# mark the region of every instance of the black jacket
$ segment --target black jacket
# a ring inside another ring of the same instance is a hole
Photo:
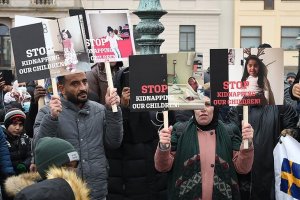
[[[52,167],[48,172],[46,180],[42,180],[38,173],[28,173],[22,174],[18,176],[14,176],[7,179],[5,183],[5,189],[8,195],[16,200],[73,200],[77,199],[84,200],[89,200],[89,190],[82,180],[77,176],[75,172],[67,170],[60,168]]]
[[[152,123],[148,112],[131,113],[128,108],[122,108],[123,118],[124,134],[122,144],[120,148],[116,150],[107,150],[106,152],[110,167],[109,173],[108,192],[107,200],[163,200],[167,199],[166,193],[167,183],[167,174],[156,172],[154,165],[154,156],[158,141],[158,135],[157,130]]]
[[[284,129],[291,128],[295,128],[298,121],[298,116],[293,108],[289,105],[282,106],[253,106],[249,107],[249,122],[252,126],[254,130],[254,161],[251,173],[245,176],[241,175],[240,177],[241,187],[240,189],[243,196],[251,187],[251,200],[271,200],[275,199],[274,188],[275,184],[274,173],[274,167],[273,152],[274,148],[278,142],[280,133]],[[242,111],[239,111],[240,115],[242,114]],[[236,123],[241,124],[237,120]]]
[[[32,159],[31,152],[31,139],[24,133],[19,136],[14,136],[8,133],[6,129],[4,129],[4,131],[8,147],[10,154],[11,161],[14,169],[17,175],[21,173],[28,172],[31,162],[31,157]]]

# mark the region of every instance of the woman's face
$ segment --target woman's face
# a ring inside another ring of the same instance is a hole
[[[247,65],[247,70],[249,74],[250,75],[254,77],[257,77],[259,72],[259,66],[257,62],[255,61],[257,60],[250,59]]]
[[[205,102],[205,106],[202,109],[198,110],[194,110],[195,114],[196,120],[200,126],[201,125],[204,126],[209,124],[212,120],[213,119],[214,107],[210,105],[210,99],[207,97],[204,98]]]
[[[65,32],[63,32],[62,35],[63,39],[67,39],[68,37],[67,33]]]

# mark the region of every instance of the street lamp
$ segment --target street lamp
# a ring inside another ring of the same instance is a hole
[[[300,34],[299,32],[297,39],[296,37],[297,42],[296,47],[298,50],[298,72],[300,69]]]

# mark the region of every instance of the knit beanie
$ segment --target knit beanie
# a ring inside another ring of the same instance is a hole
[[[55,167],[59,167],[72,161],[79,161],[79,157],[78,153],[72,145],[68,142],[62,139],[53,137],[53,138],[49,137],[40,138],[35,149],[35,159],[37,170],[41,177],[44,179],[46,178],[46,174],[50,167],[55,166]]]
[[[25,113],[19,109],[15,108],[11,108],[13,109],[9,109],[6,114],[4,119],[4,123],[6,130],[16,119],[16,121],[20,121],[24,124],[26,117]]]
[[[287,80],[289,77],[296,78],[296,74],[293,72],[289,72],[286,77]]]

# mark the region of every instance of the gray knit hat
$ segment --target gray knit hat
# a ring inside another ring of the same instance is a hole
[[[11,125],[14,121],[15,120],[21,121],[24,125],[24,122],[26,118],[26,116],[24,112],[19,109],[15,108],[13,108],[9,110],[8,111],[5,116],[4,123],[4,124],[6,128],[7,129],[9,125]]]

